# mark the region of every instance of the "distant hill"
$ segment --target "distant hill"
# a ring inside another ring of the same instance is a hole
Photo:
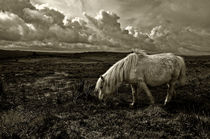
[[[70,53],[95,52],[99,52],[103,51],[108,52],[130,52],[133,47],[131,46],[125,47],[127,48],[123,48],[120,46],[114,46],[100,45],[96,45],[84,43],[71,43],[55,42],[35,41],[28,42],[20,41],[16,42],[10,41],[6,41],[0,40],[0,49],[5,50],[11,50],[16,51],[18,57],[25,56],[33,54],[33,53],[27,51],[34,51],[37,53],[41,52],[62,53]],[[209,48],[205,47],[201,47],[197,45],[189,45],[191,46],[185,45],[181,47],[179,46],[173,46],[173,48],[166,46],[162,46],[162,45],[156,49],[153,49],[149,47],[145,47],[146,52],[151,53],[172,52],[177,54],[188,55],[210,55],[210,51]],[[6,56],[12,57],[10,54],[6,55],[5,54],[1,57],[8,57]],[[25,51],[23,52],[27,54],[21,54],[23,53],[19,51]]]
[[[125,56],[131,52],[108,52],[104,51],[92,52],[68,52],[70,53],[64,52],[47,52],[33,51],[29,51],[11,50],[1,50],[0,48],[0,60],[18,59],[19,58],[28,58],[45,57],[58,57],[75,58],[80,58],[89,56],[94,57],[94,56],[98,57],[106,55],[107,57],[115,55],[116,56],[122,57]],[[197,58],[195,57],[204,58],[209,58],[209,55],[199,56],[190,56],[182,55],[182,56],[186,57]],[[149,54],[155,54],[152,52],[146,52]]]

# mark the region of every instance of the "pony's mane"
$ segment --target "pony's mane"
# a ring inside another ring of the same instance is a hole
[[[129,78],[130,71],[131,69],[135,69],[138,61],[138,58],[141,57],[146,56],[146,53],[142,51],[137,51],[128,55],[124,58],[120,60],[117,62],[112,66],[102,75],[105,79],[106,80],[105,85],[107,86],[113,91],[125,80]]]
[[[141,49],[132,49],[132,52],[138,54],[139,56],[143,56],[143,57],[147,55],[145,51]]]

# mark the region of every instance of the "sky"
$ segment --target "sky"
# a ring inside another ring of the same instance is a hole
[[[40,43],[41,42],[52,42],[61,43],[66,45],[78,43],[88,44],[85,48],[90,49],[91,45],[99,49],[118,49],[116,50],[125,49],[138,48],[152,51],[155,50],[174,52],[184,54],[210,54],[210,0],[125,0],[44,0],[0,0],[0,46],[5,45],[5,41],[14,43],[21,42],[25,43],[31,41]],[[70,49],[76,48],[78,46],[69,47]]]

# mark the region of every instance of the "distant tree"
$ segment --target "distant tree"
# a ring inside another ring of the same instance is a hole
[[[36,51],[35,53],[34,51],[32,54],[33,57],[36,57],[37,55]]]

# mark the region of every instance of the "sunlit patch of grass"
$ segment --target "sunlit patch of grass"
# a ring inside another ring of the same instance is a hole
[[[22,114],[15,110],[12,109],[10,110],[9,111],[2,114],[1,119],[1,126],[3,127],[8,126],[6,127],[10,126],[11,127],[18,123],[25,122],[26,120],[24,116]]]
[[[25,134],[25,131],[27,131],[27,127],[26,124],[29,120],[31,118],[31,114],[29,113],[24,113],[23,111],[23,107],[20,106],[15,109],[10,109],[9,111],[3,112],[1,116],[0,117],[0,135],[7,137],[12,137],[16,136],[18,137],[19,132],[22,132],[22,134]]]

